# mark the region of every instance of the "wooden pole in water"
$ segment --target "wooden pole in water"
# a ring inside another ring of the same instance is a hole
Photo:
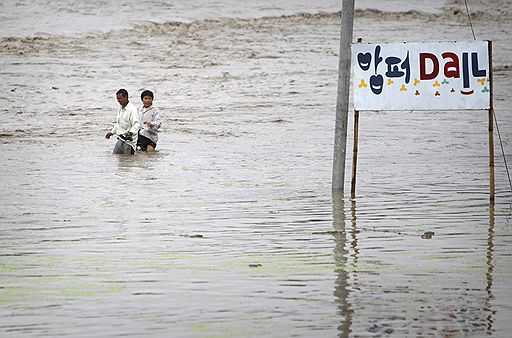
[[[493,79],[492,56],[492,41],[489,41],[488,44],[489,72],[490,90],[490,107],[488,113],[488,126],[489,148],[489,160],[490,182],[490,203],[494,206],[495,198],[495,187],[494,164],[494,151],[493,128],[493,119],[494,115],[493,100]]]
[[[494,205],[495,197],[495,186],[494,163],[494,152],[493,129],[493,117],[494,111],[492,107],[491,107],[488,114],[489,124],[488,131],[489,129],[489,159],[490,181],[490,203]]]
[[[351,190],[351,198],[353,199],[355,198],[356,180],[357,161],[358,151],[358,139],[359,117],[359,111],[355,110],[354,113],[354,134],[353,147],[352,168]]]
[[[356,0],[343,0],[342,4],[341,23],[338,76],[336,111],[334,150],[333,163],[332,190],[342,194],[344,190],[345,163],[346,153],[347,126],[349,99],[350,81],[351,51],[351,45],[353,34],[354,4]]]

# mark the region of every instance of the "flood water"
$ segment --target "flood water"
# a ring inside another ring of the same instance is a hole
[[[352,137],[352,116],[349,125],[345,196],[331,194],[331,182],[340,20],[337,1],[263,2],[246,7],[234,1],[160,2],[138,16],[138,5],[128,0],[115,11],[116,2],[70,0],[56,10],[54,2],[3,2],[0,8],[5,24],[0,45],[0,337],[104,336],[185,337],[460,337],[506,337],[512,328],[512,196],[497,131],[495,137],[496,204],[490,206],[487,112],[364,112],[360,117],[356,199],[349,199]],[[408,2],[391,1],[385,9],[370,1],[358,5],[353,35],[369,42],[473,40],[461,3],[427,1],[415,7]],[[509,0],[492,5],[469,0],[477,40],[493,39],[494,103],[506,161],[512,163],[512,102],[507,88],[512,78],[512,4]],[[164,125],[155,154],[112,155],[114,141],[103,138],[116,115],[115,91],[126,87],[137,106],[142,89],[153,89]],[[60,13],[53,25],[44,14]]]

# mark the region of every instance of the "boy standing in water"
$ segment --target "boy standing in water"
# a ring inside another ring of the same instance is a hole
[[[113,151],[114,154],[121,154],[132,155],[134,154],[138,138],[138,131],[140,126],[140,122],[136,107],[128,101],[128,92],[124,89],[119,89],[116,94],[117,100],[121,107],[120,108],[117,114],[116,123],[112,129],[106,134],[105,138],[109,139],[113,135],[118,135],[118,140]]]
[[[162,125],[158,108],[153,106],[154,93],[148,90],[146,90],[141,93],[141,98],[143,105],[139,110],[139,118],[141,123],[138,137],[137,146],[143,151],[152,152],[155,150],[158,139],[158,132]]]

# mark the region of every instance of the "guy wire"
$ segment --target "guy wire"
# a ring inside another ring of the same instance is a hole
[[[496,126],[496,128],[500,142],[500,146],[501,148],[502,154],[504,161],[505,167],[507,174],[510,188],[512,194],[512,182],[511,180],[507,162],[502,142],[501,135],[499,129],[498,123],[495,112],[493,110],[494,119]]]
[[[510,188],[511,194],[512,192],[512,182],[511,180],[507,162],[506,157],[503,146],[497,118],[496,114],[493,109],[493,114],[494,120],[500,143],[500,146],[506,170]],[[467,4],[467,0],[464,0],[465,5],[468,18],[472,33],[474,40],[476,40],[476,38],[475,34],[470,15],[469,9]]]
[[[474,40],[476,40],[476,38],[472,23],[468,7],[467,2],[468,1],[464,0],[465,5],[468,18],[472,33]]]

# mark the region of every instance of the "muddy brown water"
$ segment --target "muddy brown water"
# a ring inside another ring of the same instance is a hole
[[[489,205],[487,112],[379,112],[361,113],[357,197],[353,200],[330,194],[339,25],[339,13],[246,19],[201,20],[188,23],[160,23],[85,35],[4,38],[0,44],[0,164],[0,332],[3,337],[110,336],[243,337],[471,336],[506,337],[511,328],[511,193],[496,134],[496,205]],[[355,34],[366,41],[441,40],[472,39],[465,17],[448,10],[440,14],[361,11],[356,15]],[[132,157],[111,155],[114,142],[103,137],[116,114],[115,90],[125,86],[136,104],[142,88],[155,90],[155,103],[162,111],[164,126],[156,154],[138,153]],[[493,39],[495,51],[495,107],[507,161],[512,164],[512,106],[507,88],[511,78],[510,5],[503,5],[501,11],[483,8],[473,20],[480,39]]]

